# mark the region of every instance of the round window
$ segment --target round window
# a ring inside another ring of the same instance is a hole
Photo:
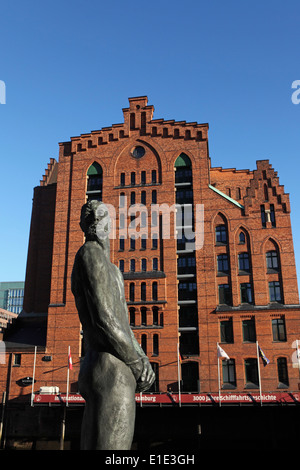
[[[135,147],[132,151],[132,156],[135,158],[142,158],[144,156],[145,152],[145,151],[144,147],[140,146]]]

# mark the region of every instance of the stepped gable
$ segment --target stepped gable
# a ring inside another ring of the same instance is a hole
[[[138,97],[129,98],[129,107],[122,109],[124,118],[124,122],[107,127],[77,136],[71,137],[71,142],[61,142],[60,144],[63,148],[63,154],[64,156],[79,152],[85,152],[87,149],[105,145],[111,142],[116,142],[133,135],[157,137],[158,136],[166,138],[201,141],[207,141],[208,137],[208,123],[201,124],[192,122],[158,119],[153,119],[154,105],[148,105],[148,100],[147,96]]]
[[[249,215],[250,212],[260,212],[260,207],[262,203],[270,204],[274,204],[274,207],[277,211],[280,210],[285,213],[290,213],[290,207],[289,194],[284,192],[284,186],[280,185],[277,173],[269,162],[269,160],[259,160],[257,163],[257,168],[253,172],[253,177],[250,181],[250,185],[247,189],[246,196],[244,199],[245,215]]]
[[[41,181],[40,182],[40,186],[46,186],[49,184],[56,183],[57,181],[57,172],[58,168],[57,167],[57,163],[56,159],[52,158],[50,158],[50,162],[49,162]]]

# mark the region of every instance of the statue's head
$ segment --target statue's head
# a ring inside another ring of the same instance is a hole
[[[87,240],[97,240],[100,242],[109,242],[110,224],[110,217],[109,212],[107,206],[103,202],[95,200],[90,200],[85,204],[83,205],[81,211],[80,226],[85,234]]]

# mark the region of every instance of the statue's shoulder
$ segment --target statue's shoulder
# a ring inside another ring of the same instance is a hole
[[[90,264],[92,261],[93,263],[97,262],[97,264],[101,264],[103,257],[101,254],[102,251],[100,246],[99,245],[96,241],[88,241],[83,244],[78,251],[75,257],[76,261],[82,263]]]

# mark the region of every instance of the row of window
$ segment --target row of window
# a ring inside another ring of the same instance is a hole
[[[140,176],[140,181],[141,182],[137,183],[136,174],[136,172],[131,172],[130,177],[130,183],[127,182],[127,185],[133,186],[137,184],[139,184],[144,185],[148,183],[155,184],[157,183],[157,172],[156,170],[152,170],[151,175],[151,181],[147,181],[147,176],[146,171],[141,171]],[[120,175],[120,186],[126,186],[126,176],[124,172],[123,171]]]
[[[275,318],[271,320],[271,324],[273,341],[280,342],[286,342],[286,329],[284,316],[279,318]],[[244,342],[256,342],[256,333],[255,318],[251,318],[247,319],[242,319],[242,333]],[[220,321],[220,339],[222,343],[234,343],[234,339],[233,324],[232,318]]]
[[[279,263],[278,254],[276,250],[266,252],[266,262],[267,270],[279,271]],[[243,252],[238,254],[238,263],[239,271],[243,272],[250,273],[251,268],[250,257],[248,252]],[[229,259],[228,254],[221,254],[217,256],[217,268],[219,273],[229,273]]]
[[[140,249],[143,250],[147,249],[147,245],[148,235],[146,234],[142,234],[140,238]],[[151,249],[157,249],[158,247],[158,235],[157,233],[153,233],[153,238],[151,238]],[[132,251],[136,250],[136,240],[133,236],[129,238],[129,249]],[[125,237],[121,235],[119,238],[119,251],[124,251],[125,249]]]
[[[126,194],[122,192],[119,197],[119,208],[125,208],[126,204],[126,198],[127,200]],[[143,189],[140,193],[140,204],[146,206],[147,200],[147,192]],[[136,196],[136,192],[131,190],[130,195],[130,205],[134,205],[138,203]],[[157,190],[152,190],[151,193],[151,203],[153,204],[157,204]]]
[[[155,306],[153,306],[150,312],[146,307],[141,307],[140,310],[140,314],[141,322],[138,326],[136,321],[138,312],[135,307],[130,307],[129,310],[129,317],[130,325],[133,327],[140,326],[144,327],[149,326],[155,327],[158,326],[162,327],[163,325],[163,312],[159,313],[159,308]]]
[[[130,259],[129,262],[129,270],[130,272],[134,272],[136,271],[137,263],[135,259]],[[147,272],[147,259],[144,258],[140,260],[140,271],[143,272]],[[158,258],[153,258],[152,260],[151,271],[158,271]],[[121,259],[119,261],[119,268],[121,272],[125,272],[125,260]]]
[[[232,295],[231,288],[229,284],[218,284],[218,301],[219,305],[228,305],[228,306],[232,305]],[[282,302],[282,292],[281,285],[279,281],[272,281],[268,283],[269,291],[269,302]],[[250,303],[248,304],[254,303],[253,290],[251,283],[240,283],[240,299],[241,303]]]
[[[152,356],[158,356],[159,354],[159,338],[158,334],[153,334],[152,337]],[[149,342],[146,334],[142,334],[141,337],[141,346],[146,355],[149,353],[149,349],[148,351],[149,346]]]
[[[244,386],[247,388],[259,388],[259,376],[257,358],[246,358],[244,361],[244,365],[246,385]],[[222,388],[233,388],[237,386],[236,378],[236,374],[235,359],[231,358],[230,360],[222,361],[222,370],[223,384]],[[278,357],[277,360],[278,386],[279,388],[284,387],[288,387],[289,383],[287,361],[286,357]]]
[[[158,299],[158,282],[154,281],[151,286],[151,300],[153,301],[157,301]],[[136,301],[136,287],[135,283],[131,282],[129,285],[129,301],[132,302]],[[147,287],[145,282],[142,282],[140,286],[140,293],[139,300],[144,301],[148,300],[147,299]]]

